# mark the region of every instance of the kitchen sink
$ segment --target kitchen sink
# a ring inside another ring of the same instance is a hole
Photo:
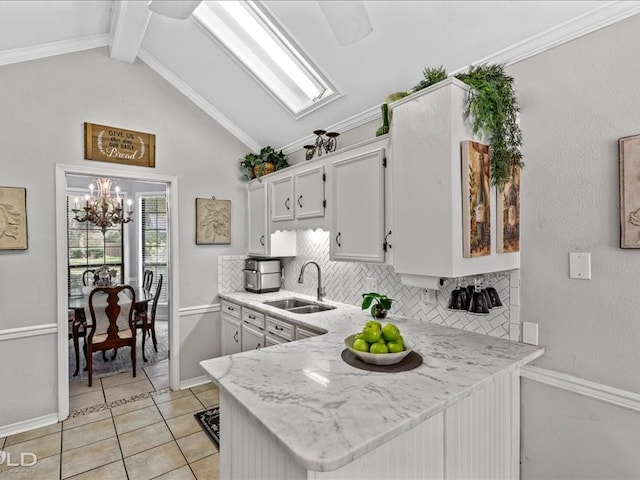
[[[267,305],[294,313],[304,314],[315,313],[323,311],[335,309],[336,307],[316,303],[296,298],[288,298],[286,299],[263,302]]]

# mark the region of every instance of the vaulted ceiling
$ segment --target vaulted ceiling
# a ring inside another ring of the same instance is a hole
[[[340,98],[299,119],[295,119],[216,42],[191,17],[181,21],[149,12],[146,1],[4,1],[0,2],[0,65],[109,45],[113,61],[131,62],[140,59],[165,78],[253,150],[267,144],[290,151],[308,142],[312,131],[320,128],[340,131],[376,118],[380,104],[388,93],[409,89],[419,81],[423,67],[444,65],[449,73],[480,62],[512,63],[640,12],[640,2],[552,1],[364,1],[373,29],[372,33],[352,45],[340,46],[316,1],[263,1],[263,5],[340,92]]]

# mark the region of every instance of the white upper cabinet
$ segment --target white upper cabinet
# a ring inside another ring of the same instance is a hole
[[[325,216],[325,179],[324,166],[321,165],[295,174],[295,195],[296,199],[295,206],[295,216],[297,219],[321,217]]]
[[[331,163],[332,193],[331,201],[332,221],[330,255],[332,260],[343,260],[380,263],[385,261],[385,220],[384,216],[385,202],[385,169],[386,161],[384,148],[377,148],[362,152],[358,151],[348,152],[342,158],[336,157]]]
[[[324,217],[325,213],[325,172],[323,164],[318,166],[300,171],[294,174],[274,178],[270,181],[272,197],[271,212],[271,222],[288,222],[294,220]],[[296,228],[300,225],[294,223],[277,226],[281,228]]]
[[[293,220],[295,208],[294,203],[294,191],[293,176],[288,176],[280,178],[271,181],[272,201],[271,220],[275,222]]]
[[[248,254],[258,256],[277,257],[296,256],[296,233],[293,231],[287,231],[271,232],[269,229],[268,206],[269,193],[269,184],[263,180],[251,182],[248,187],[248,222],[247,226],[248,248],[247,250]]]
[[[393,104],[392,126],[390,130],[393,160],[390,164],[393,196],[393,264],[403,283],[428,288],[439,288],[437,280],[441,277],[456,277],[519,268],[519,253],[496,254],[496,188],[491,189],[490,225],[491,235],[491,255],[472,258],[463,258],[461,158],[461,141],[474,140],[469,123],[463,116],[468,87],[455,79],[448,79]]]
[[[268,221],[268,212],[267,208],[268,202],[268,195],[267,184],[263,182],[257,182],[249,185],[248,190],[248,253],[256,255],[267,255],[269,248],[269,237],[267,229]]]

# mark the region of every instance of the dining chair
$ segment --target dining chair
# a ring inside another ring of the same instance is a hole
[[[143,284],[142,284],[144,289],[150,291],[153,283],[153,271],[149,270],[145,270],[144,272],[143,279]]]
[[[82,276],[82,281],[84,286],[89,286],[94,284],[94,278],[95,270],[93,269],[86,269]]]
[[[75,360],[76,364],[73,376],[77,376],[79,372],[80,361],[79,348],[79,339],[81,336],[84,340],[84,345],[83,350],[85,353],[85,361],[86,359],[86,333],[82,319],[77,316],[75,309],[68,309],[68,339],[73,340]]]
[[[163,281],[163,275],[159,274],[156,290],[153,299],[151,310],[136,311],[135,326],[142,330],[142,345],[143,361],[148,362],[145,353],[145,342],[147,334],[150,333],[156,354],[158,352],[155,328],[155,319],[159,297],[161,292]]]
[[[114,287],[99,287],[91,291],[87,301],[91,322],[86,328],[88,333],[86,340],[87,347],[88,383],[90,388],[92,384],[93,364],[93,352],[98,351],[104,351],[112,348],[116,349],[127,346],[131,348],[131,360],[134,379],[136,375],[136,330],[134,322],[135,291],[127,284]]]

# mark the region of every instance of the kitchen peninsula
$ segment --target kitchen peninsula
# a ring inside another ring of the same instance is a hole
[[[294,297],[312,299],[303,295],[282,291],[260,295],[243,292],[219,294],[225,301],[304,327],[328,333],[308,339],[203,361],[200,365],[220,388],[221,429],[221,478],[351,478],[519,478],[519,367],[542,355],[542,348],[409,319],[394,317],[386,319],[398,325],[404,337],[413,340],[424,364],[413,370],[399,373],[379,373],[356,369],[343,361],[344,338],[360,330],[369,317],[366,312],[355,306],[331,303],[336,309],[310,314],[296,314],[265,305],[265,301]]]

